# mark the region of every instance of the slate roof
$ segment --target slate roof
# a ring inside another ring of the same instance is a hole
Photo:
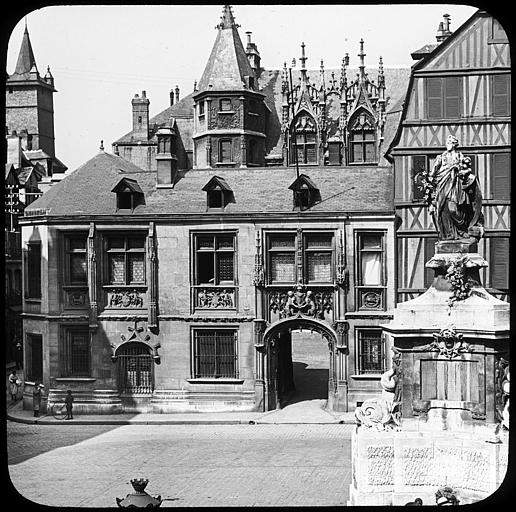
[[[210,90],[214,91],[229,90],[241,90],[245,89],[245,77],[255,77],[255,73],[251,67],[239,35],[238,30],[233,18],[230,7],[226,5],[223,12],[222,22],[219,26],[215,42],[198,86],[198,93]]]
[[[138,205],[132,215],[140,214],[154,216],[161,214],[205,214],[207,206],[206,192],[201,190],[214,175],[224,179],[233,192],[235,202],[228,204],[223,212],[212,215],[239,214],[287,214],[293,212],[293,192],[288,188],[296,178],[296,168],[203,169],[182,172],[174,188],[156,188],[156,173],[144,171],[122,157],[101,152],[52,187],[48,191],[30,205],[27,211],[45,209],[49,216],[58,215],[72,216],[120,215],[126,218],[131,214],[116,212],[116,196],[111,190],[124,176],[137,181],[145,196],[145,204]],[[304,167],[299,171],[310,177],[320,192],[321,201],[302,214],[307,215],[311,212],[329,213],[384,212],[393,210],[393,175],[391,167],[369,166],[343,167]]]
[[[15,70],[10,78],[18,80],[29,78],[29,73],[34,69],[37,73],[37,69],[34,55],[31,44],[27,26],[25,26],[25,30],[23,36],[19,54]]]

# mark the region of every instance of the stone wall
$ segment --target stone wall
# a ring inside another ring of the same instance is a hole
[[[435,505],[435,493],[439,487],[450,486],[456,491],[460,504],[474,503],[487,497],[499,487],[505,476],[508,457],[508,436],[506,431],[501,437],[502,443],[488,443],[488,435],[481,435],[477,433],[449,432],[435,432],[431,433],[395,431],[377,432],[356,428],[352,436],[352,446],[353,466],[349,505],[402,505],[418,497],[423,500],[423,505]]]

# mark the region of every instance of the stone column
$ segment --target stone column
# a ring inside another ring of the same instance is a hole
[[[98,309],[97,298],[97,272],[95,227],[94,223],[90,223],[88,238],[87,248],[88,268],[87,266],[88,274],[89,311],[89,323],[90,329],[96,329],[98,325],[97,320]]]

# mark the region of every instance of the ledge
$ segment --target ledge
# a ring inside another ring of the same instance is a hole
[[[377,373],[379,374],[359,374],[351,375],[350,377],[351,379],[360,380],[380,380],[382,375],[383,374]]]
[[[246,379],[236,378],[192,378],[190,379],[186,379],[188,383],[197,384],[243,384]]]
[[[89,377],[59,377],[55,378],[56,383],[57,382],[94,382],[98,379],[90,377]]]

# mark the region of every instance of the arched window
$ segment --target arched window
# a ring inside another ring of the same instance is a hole
[[[118,368],[118,384],[120,392],[128,394],[151,394],[154,387],[153,360],[149,347],[143,343],[135,342],[130,342],[121,346],[117,352]]]
[[[306,114],[300,114],[294,121],[291,128],[290,137],[290,164],[296,164],[296,153],[297,155],[297,164],[317,164],[317,131],[315,122],[313,118]]]
[[[362,110],[351,118],[349,125],[350,126],[349,139],[349,163],[376,163],[377,160],[375,148],[376,144],[374,119],[369,114]]]

